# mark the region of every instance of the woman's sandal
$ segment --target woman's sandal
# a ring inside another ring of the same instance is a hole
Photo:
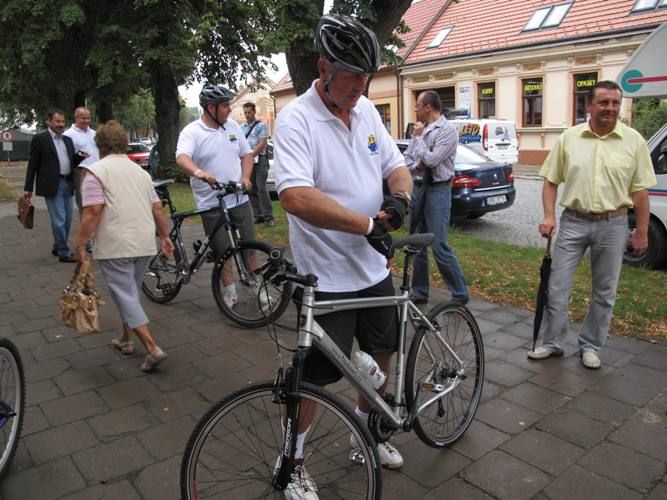
[[[112,346],[118,350],[123,354],[130,355],[134,353],[134,346],[133,341],[129,340],[127,341],[123,341],[119,338],[114,338],[111,342]]]

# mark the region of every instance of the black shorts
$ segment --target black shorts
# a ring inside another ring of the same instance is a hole
[[[249,201],[235,207],[228,209],[229,218],[231,222],[237,225],[242,239],[247,240],[255,240],[255,234],[252,209]],[[221,227],[210,242],[211,247],[217,256],[223,255],[231,243],[227,233],[223,227]],[[201,216],[205,234],[210,235],[218,222],[222,214],[219,208],[210,211],[202,213]]]
[[[349,357],[352,349],[355,336],[361,350],[371,355],[395,352],[397,348],[398,332],[398,311],[397,306],[382,307],[343,311],[339,311],[315,316],[317,322],[335,342],[340,349]],[[341,372],[329,361],[323,353],[313,346],[304,366],[304,380],[321,386],[333,383],[339,380],[342,376]],[[355,292],[315,292],[316,300],[328,300],[390,296],[395,295],[391,273],[384,280],[368,288]],[[295,293],[295,300],[299,309],[303,290],[299,288]]]

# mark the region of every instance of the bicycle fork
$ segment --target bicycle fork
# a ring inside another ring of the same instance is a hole
[[[295,354],[292,364],[283,378],[283,369],[279,368],[274,387],[274,403],[285,405],[286,413],[283,417],[283,447],[277,464],[274,473],[272,484],[274,488],[281,491],[285,489],[291,481],[296,465],[295,459],[299,419],[301,397],[298,390],[298,386],[302,376],[303,365],[309,348],[299,348]]]

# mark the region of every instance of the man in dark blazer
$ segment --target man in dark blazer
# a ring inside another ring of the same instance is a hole
[[[71,138],[63,135],[65,124],[64,112],[58,109],[48,111],[47,120],[48,129],[44,132],[35,135],[31,142],[29,159],[24,189],[24,195],[29,201],[32,197],[33,188],[36,180],[36,195],[44,196],[48,208],[54,240],[52,254],[59,257],[60,262],[77,262],[69,248],[67,243],[72,217],[73,177],[73,169],[84,159],[85,154],[76,154]]]

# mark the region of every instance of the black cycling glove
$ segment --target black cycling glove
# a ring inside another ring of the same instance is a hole
[[[373,220],[373,227],[370,233],[365,236],[369,244],[378,252],[386,257],[387,259],[391,259],[393,256],[392,239],[391,235],[387,232],[377,218]]]
[[[387,213],[390,217],[388,222],[391,227],[396,230],[401,228],[404,222],[408,205],[408,203],[406,199],[402,197],[391,195],[393,196],[385,196],[381,206],[381,210]]]

